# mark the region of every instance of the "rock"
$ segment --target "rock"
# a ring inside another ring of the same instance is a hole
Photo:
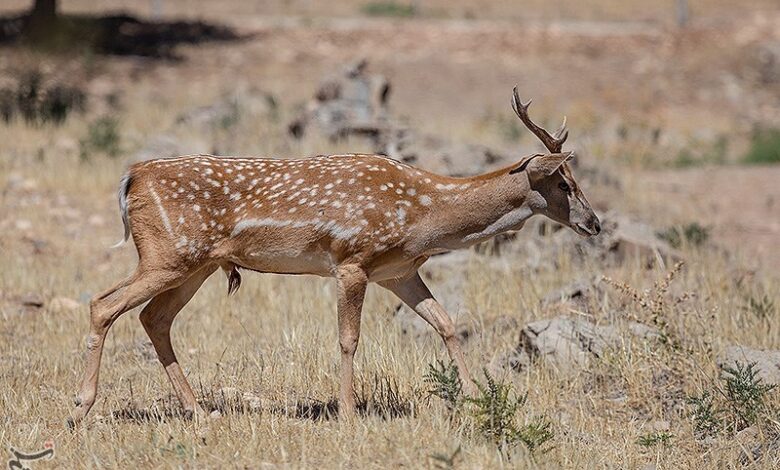
[[[374,152],[436,172],[456,176],[474,175],[495,167],[509,159],[501,152],[479,144],[455,142],[435,136],[417,132],[390,116],[387,104],[391,87],[384,76],[368,73],[366,60],[349,65],[341,72],[324,80],[302,113],[289,123],[288,130],[297,139],[314,129],[327,138],[362,137],[368,140]]]
[[[578,317],[571,317],[561,316],[550,319],[537,321],[529,324],[521,331],[520,346],[529,359],[539,358],[561,368],[566,368],[585,365],[590,356],[599,357],[605,349],[617,343],[619,339],[614,329],[601,327]]]
[[[665,432],[670,430],[670,422],[665,420],[659,420],[652,423],[651,422],[650,428],[655,432]]]
[[[634,334],[631,328],[625,324],[623,328],[613,325],[598,325],[578,316],[574,317],[562,315],[553,318],[536,321],[525,326],[522,330],[517,348],[503,358],[504,366],[520,371],[530,366],[534,360],[541,360],[562,370],[584,366],[591,357],[601,357],[607,349],[621,347],[624,342],[624,331]]]
[[[755,62],[759,77],[759,79],[762,83],[767,85],[775,83],[780,83],[780,41],[771,41],[757,45],[755,52]]]
[[[603,293],[600,288],[599,277],[591,280],[577,280],[545,295],[541,301],[542,308],[563,307],[589,313],[591,301],[596,300]]]
[[[29,220],[25,219],[17,219],[14,224],[17,231],[27,231],[31,229],[32,228],[32,224]]]
[[[43,307],[44,303],[43,299],[39,295],[35,294],[29,294],[24,296],[20,299],[20,303],[23,307],[34,308],[39,308]]]
[[[761,350],[753,349],[739,345],[734,346],[730,346],[718,357],[716,362],[720,368],[731,367],[736,367],[737,362],[743,365],[751,363],[756,363],[756,368],[758,375],[766,384],[775,385],[780,384],[780,351],[776,350]]]
[[[49,308],[53,311],[72,311],[77,310],[82,306],[79,302],[73,299],[66,297],[54,297],[49,303]]]
[[[245,392],[243,395],[243,401],[250,410],[257,411],[261,410],[262,404],[260,397],[255,395],[250,392]]]
[[[314,99],[307,104],[305,110],[288,125],[289,132],[296,138],[300,138],[311,129],[318,131],[323,135],[331,139],[343,138],[350,135],[363,136],[375,139],[381,134],[391,129],[387,112],[386,105],[390,90],[387,80],[382,76],[367,73],[367,62],[362,60],[345,67],[338,73],[328,77],[320,83]]]

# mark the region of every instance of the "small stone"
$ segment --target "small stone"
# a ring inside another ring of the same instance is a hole
[[[32,224],[29,220],[25,219],[19,219],[15,221],[15,228],[20,231],[26,231],[31,229],[32,228]]]
[[[214,410],[209,414],[210,419],[218,419],[222,417],[222,413],[218,410]]]
[[[656,421],[651,424],[651,428],[656,432],[662,432],[669,431],[670,429],[670,424],[668,421],[664,420],[659,420],[657,421]]]
[[[38,308],[43,307],[44,303],[41,297],[35,294],[30,294],[21,298],[20,303],[25,307],[29,307]]]

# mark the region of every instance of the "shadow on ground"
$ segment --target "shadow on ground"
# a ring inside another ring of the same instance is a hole
[[[28,14],[0,17],[0,46],[23,46],[51,53],[89,53],[125,56],[129,55],[172,60],[178,60],[182,58],[175,50],[176,46],[182,44],[196,44],[212,41],[234,41],[248,38],[250,35],[240,35],[228,26],[198,21],[148,21],[125,14],[102,16],[76,15],[59,15],[42,26],[31,20]]]

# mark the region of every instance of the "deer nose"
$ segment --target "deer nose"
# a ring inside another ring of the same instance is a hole
[[[594,221],[593,228],[596,235],[600,233],[601,229],[601,225],[599,220],[597,219]]]

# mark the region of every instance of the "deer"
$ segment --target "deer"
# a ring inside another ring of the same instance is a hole
[[[71,428],[84,419],[95,402],[102,353],[108,330],[122,314],[145,303],[139,317],[187,417],[206,417],[175,355],[170,334],[174,319],[208,277],[220,268],[227,277],[228,295],[240,289],[242,271],[336,278],[338,338],[341,357],[338,405],[338,418],[348,420],[357,414],[353,386],[353,362],[360,335],[362,307],[368,283],[375,283],[393,293],[436,330],[457,370],[466,393],[476,393],[452,320],[424,283],[418,269],[431,256],[472,246],[502,233],[521,229],[531,216],[543,215],[587,237],[600,233],[600,221],[579,187],[568,165],[575,153],[561,151],[568,136],[566,121],[553,135],[533,122],[515,87],[510,101],[518,118],[543,144],[549,153],[533,153],[506,167],[479,176],[457,177],[437,175],[382,155],[344,154],[295,159],[248,158],[195,155],[146,161],[132,165],[120,181],[118,196],[125,243],[132,237],[138,256],[138,266],[130,276],[91,299],[84,374],[68,424]]]

